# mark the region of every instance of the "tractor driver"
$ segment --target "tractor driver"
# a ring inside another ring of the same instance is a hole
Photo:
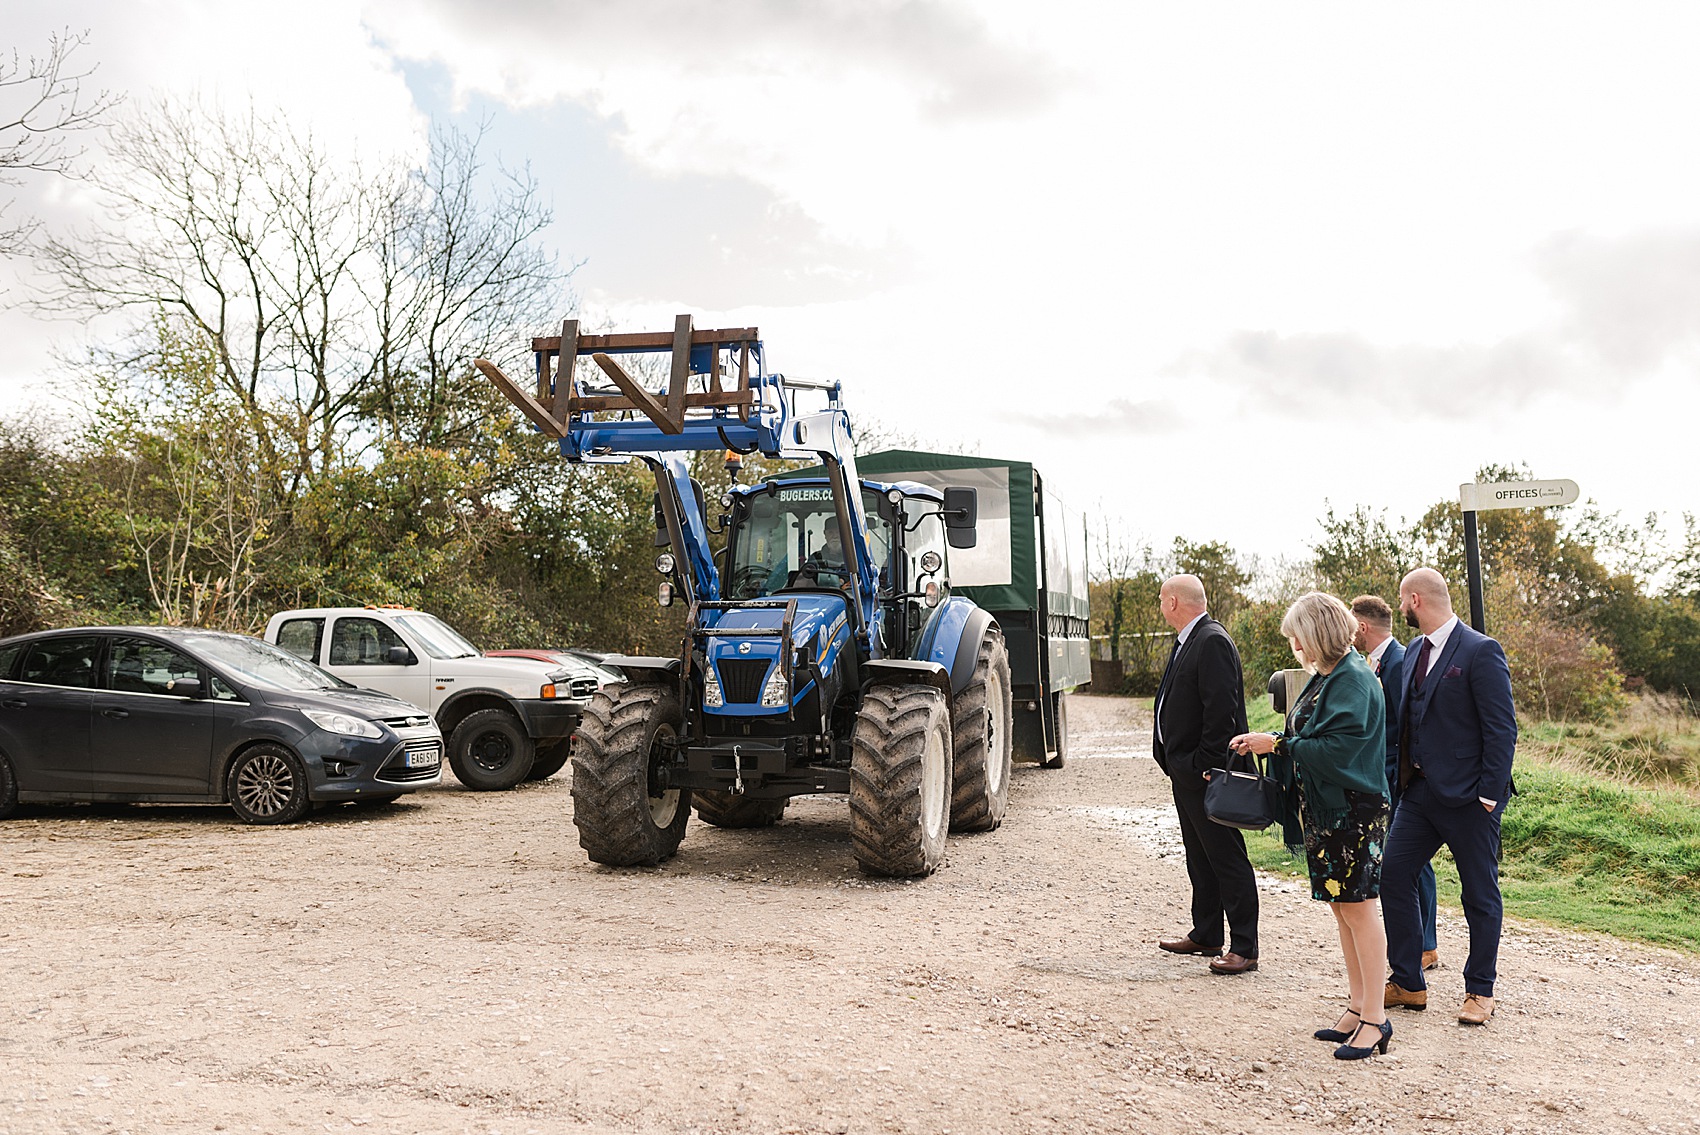
[[[818,586],[829,586],[848,591],[852,578],[847,566],[838,524],[830,521],[826,526],[823,543],[806,556],[795,573],[789,573],[783,560],[774,567],[766,583],[765,592],[770,594],[795,582],[801,582],[806,578]]]

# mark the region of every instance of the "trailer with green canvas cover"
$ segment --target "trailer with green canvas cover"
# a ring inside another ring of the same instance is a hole
[[[1068,752],[1065,694],[1090,682],[1086,530],[1083,517],[1066,509],[1047,488],[1032,463],[901,449],[858,455],[858,468],[865,478],[891,482],[912,481],[937,488],[973,487],[978,495],[978,541],[975,547],[952,551],[950,587],[993,615],[1001,627],[1009,653],[1014,707],[1013,738],[1014,758],[1060,768]]]

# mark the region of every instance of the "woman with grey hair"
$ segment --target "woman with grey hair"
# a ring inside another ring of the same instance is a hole
[[[1352,645],[1357,623],[1346,606],[1333,596],[1313,591],[1299,598],[1288,610],[1280,626],[1296,656],[1313,674],[1296,702],[1286,733],[1244,733],[1229,743],[1236,752],[1262,754],[1278,751],[1290,756],[1295,768],[1307,863],[1315,899],[1331,904],[1345,958],[1350,999],[1347,1011],[1334,1027],[1316,1030],[1316,1038],[1339,1043],[1334,1054],[1338,1059],[1360,1059],[1387,1048],[1392,1033],[1381,995],[1386,964],[1386,940],[1378,905],[1381,862],[1389,811],[1385,770],[1385,699],[1378,680]]]

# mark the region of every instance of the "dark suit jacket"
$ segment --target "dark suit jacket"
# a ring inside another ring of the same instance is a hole
[[[1401,718],[1409,720],[1410,757],[1420,766],[1438,800],[1456,806],[1486,798],[1503,805],[1512,792],[1511,777],[1517,729],[1508,665],[1500,644],[1460,621],[1431,665],[1420,692],[1412,692],[1417,650],[1411,646],[1401,682]]]
[[[1206,615],[1196,626],[1167,669],[1157,700],[1160,730],[1153,730],[1154,756],[1159,766],[1179,783],[1204,790],[1203,773],[1209,769],[1227,767],[1228,741],[1247,730],[1241,661],[1234,643],[1223,625]]]
[[[1395,638],[1391,638],[1382,654],[1378,676],[1386,701],[1386,769],[1390,793],[1396,801],[1398,792],[1398,751],[1400,732],[1399,711],[1402,699],[1403,663],[1407,653],[1405,647]]]

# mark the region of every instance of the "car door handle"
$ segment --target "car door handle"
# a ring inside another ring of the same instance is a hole
[[[102,715],[109,718],[128,718],[129,712],[125,710],[116,708],[105,708],[101,710]]]
[[[25,708],[28,704],[26,700],[14,698],[0,701],[0,706],[7,708]]]

